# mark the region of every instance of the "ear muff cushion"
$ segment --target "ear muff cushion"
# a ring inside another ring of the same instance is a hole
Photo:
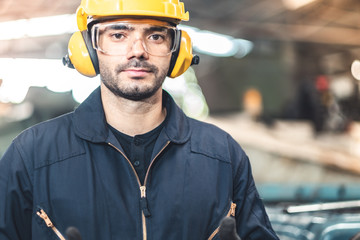
[[[79,32],[75,32],[72,36],[69,41],[68,47],[69,57],[73,65],[78,72],[86,76],[92,77],[96,76],[99,72],[99,67],[98,60],[96,52],[92,47],[91,40],[90,36],[86,30]]]
[[[97,55],[96,51],[92,46],[91,36],[90,35],[88,31],[84,30],[85,31],[81,31],[83,37],[88,51],[95,70],[97,75],[98,73],[99,75],[99,64]]]
[[[179,41],[180,41],[178,49],[172,54],[168,76],[172,78],[179,76],[185,72],[190,66],[192,62],[193,57],[192,50],[192,45],[191,40],[189,36],[186,31],[180,30],[180,36],[178,40]]]
[[[179,31],[179,34],[178,34],[176,39],[174,39],[175,43],[176,41],[178,46],[176,50],[176,51],[172,53],[170,63],[169,70],[167,76],[171,76],[171,74],[173,70],[175,65],[180,51],[181,37],[182,33],[181,30],[177,30]]]

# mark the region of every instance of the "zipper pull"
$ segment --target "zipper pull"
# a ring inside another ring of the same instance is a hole
[[[149,212],[148,204],[146,196],[146,186],[141,186],[140,189],[141,193],[140,204],[141,209],[145,217],[150,217],[151,215],[150,210]]]
[[[51,221],[48,217],[48,215],[42,210],[44,209],[38,209],[38,211],[36,212],[38,216],[42,218],[46,224],[47,226],[48,227],[52,227],[50,228],[54,227],[53,223]]]
[[[39,207],[36,213],[39,217],[43,219],[47,227],[51,228],[60,240],[66,240],[63,236],[53,224],[52,222],[44,210],[40,208]]]
[[[146,198],[146,186],[140,186],[141,196],[141,198]]]
[[[230,211],[230,215],[234,217],[235,217],[235,214],[236,204],[232,202],[231,204]]]

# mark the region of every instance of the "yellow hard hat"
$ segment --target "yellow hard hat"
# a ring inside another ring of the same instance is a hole
[[[107,0],[82,0],[80,5],[77,11],[77,24],[80,31],[87,30],[87,19],[89,15],[96,18],[100,17],[119,16],[145,16],[152,17],[165,18],[170,19],[176,21],[189,21],[189,12],[185,12],[184,3],[177,0]]]

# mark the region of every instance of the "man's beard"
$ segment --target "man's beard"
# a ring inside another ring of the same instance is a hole
[[[155,94],[162,85],[166,77],[167,73],[167,69],[161,71],[154,65],[150,64],[147,62],[136,59],[133,59],[126,64],[122,64],[117,66],[113,74],[110,69],[105,66],[107,65],[102,65],[100,69],[101,80],[106,87],[115,95],[123,98],[135,101],[140,101],[149,98]],[[121,79],[117,77],[120,72],[129,68],[144,68],[153,73],[155,77],[154,85],[149,86],[145,89],[141,89],[139,86],[131,87],[119,87],[118,81],[121,81]]]

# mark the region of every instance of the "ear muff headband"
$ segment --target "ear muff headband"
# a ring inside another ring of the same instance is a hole
[[[170,65],[168,75],[169,77],[174,78],[181,75],[182,74],[193,64],[198,64],[199,62],[199,57],[197,56],[193,56],[192,51],[192,45],[191,40],[189,36],[186,31],[182,30],[180,30],[179,38],[175,41],[179,41],[178,46],[179,46],[177,50],[176,51],[172,53]]]
[[[86,76],[91,77],[95,77],[99,72],[99,67],[97,55],[96,51],[93,49],[91,39],[89,34],[86,29],[83,31],[75,32],[72,36],[69,41],[68,48],[68,52],[71,63],[78,72]]]

